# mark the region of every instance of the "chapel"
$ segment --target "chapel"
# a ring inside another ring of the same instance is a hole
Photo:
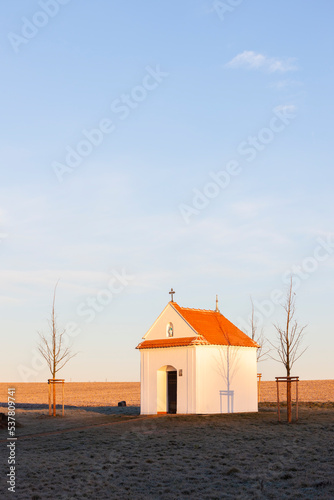
[[[144,336],[142,341],[137,347],[141,357],[141,414],[163,414],[167,413],[198,414],[243,412],[254,412],[258,411],[257,388],[257,353],[258,344],[220,313],[216,297],[216,310],[193,309],[182,307],[173,300],[174,292],[172,288],[170,301]]]

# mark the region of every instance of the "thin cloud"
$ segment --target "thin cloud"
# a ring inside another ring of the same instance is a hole
[[[6,211],[1,208],[0,209],[0,225],[3,225],[8,222],[8,219]]]
[[[299,81],[286,79],[287,80],[280,80],[276,82],[271,83],[268,87],[273,88],[277,90],[284,90],[288,89],[292,87],[299,87],[303,85],[303,83]]]
[[[295,105],[291,104],[281,104],[283,105],[279,105],[274,108],[274,111],[278,112],[287,113],[294,113],[297,111],[297,107]]]
[[[254,51],[244,51],[236,56],[230,61],[224,67],[235,69],[239,68],[243,68],[252,70],[257,69],[261,69],[267,72],[272,73],[278,72],[279,73],[284,73],[289,71],[293,71],[298,69],[293,58],[283,59],[271,58],[259,53],[255,53]]]

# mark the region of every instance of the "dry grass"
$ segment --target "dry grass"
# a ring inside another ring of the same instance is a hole
[[[65,404],[71,406],[117,406],[119,401],[126,400],[128,405],[133,406],[140,406],[140,382],[104,383],[97,382],[81,383],[69,383],[65,382]],[[48,383],[13,383],[16,390],[16,401],[21,404],[40,405],[48,405]],[[7,400],[7,390],[9,385],[0,383],[0,403]],[[61,402],[61,388],[60,384],[57,388],[57,394],[59,394],[57,401]]]
[[[187,498],[191,499],[252,498],[307,498],[334,499],[333,457],[334,427],[334,403],[317,402],[300,404],[300,421],[296,424],[278,423],[274,404],[261,403],[259,413],[234,415],[138,417],[139,384],[67,384],[66,396],[68,405],[65,417],[49,418],[47,414],[47,390],[41,384],[16,384],[19,407],[17,417],[23,425],[17,431],[17,486],[15,494],[6,494],[5,480],[1,482],[0,498],[39,499],[163,499]],[[333,381],[308,382],[311,391],[316,385],[314,401],[321,401],[320,397],[334,400],[333,392],[326,395],[322,387],[333,388]],[[6,431],[0,431],[1,470],[7,470]],[[124,398],[134,405],[123,409],[111,406]],[[0,384],[1,402],[5,398],[8,384]]]
[[[117,406],[118,401],[125,400],[129,406],[140,406],[140,382],[128,383],[107,383],[94,382],[92,383],[65,383],[65,404],[68,406],[83,407],[102,407]],[[323,402],[334,401],[334,380],[321,380],[317,381],[299,381],[299,400],[310,402]],[[25,405],[29,404],[38,407],[48,404],[48,387],[47,383],[15,383],[17,403]],[[276,383],[269,381],[261,381],[261,402],[276,402]],[[7,394],[8,384],[0,383],[0,404],[7,401]],[[284,388],[282,384],[280,388],[281,395],[281,399],[284,399]],[[58,387],[59,394],[61,395],[61,389]],[[293,397],[295,387],[293,383]],[[61,402],[61,398],[57,401]]]
[[[298,384],[298,395],[300,401],[309,402],[334,402],[334,380],[321,380],[317,381],[315,380],[307,381],[301,380]],[[277,400],[277,395],[276,382],[266,381],[261,383],[261,402],[273,402]],[[286,389],[283,383],[280,383],[280,399],[284,400]],[[296,387],[295,383],[292,383],[292,397],[295,398],[295,391]]]

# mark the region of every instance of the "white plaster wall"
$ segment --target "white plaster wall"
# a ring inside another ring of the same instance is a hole
[[[196,346],[196,413],[204,413],[253,412],[258,411],[257,396],[257,373],[256,352],[256,348],[238,347],[229,347],[230,370],[228,374],[227,365],[227,346]],[[228,404],[226,391],[228,390],[228,377],[229,379],[230,399]],[[233,391],[233,408],[232,405],[232,396],[231,391]],[[220,395],[220,391],[226,392]]]
[[[175,348],[145,349],[141,350],[141,414],[155,414],[159,411],[165,411],[166,399],[164,394],[158,399],[158,384],[167,391],[166,376],[163,371],[158,374],[158,370],[166,365],[173,366],[177,371],[177,413],[196,413],[196,407],[195,384],[196,360],[195,347],[176,347]],[[179,376],[179,369],[182,369],[182,376]]]
[[[157,373],[157,412],[166,412],[167,410],[167,393],[166,389],[167,385],[167,371],[163,370],[158,370]],[[154,374],[151,375],[154,376]]]
[[[145,340],[168,339],[166,335],[166,328],[169,322],[173,322],[174,332],[174,338],[191,337],[195,337],[197,334],[180,315],[169,303],[164,310],[150,329],[145,336]]]

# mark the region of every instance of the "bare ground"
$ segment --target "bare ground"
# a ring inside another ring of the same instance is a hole
[[[333,381],[309,381],[309,387],[318,402],[301,403],[299,423],[290,424],[278,423],[276,409],[273,403],[261,403],[259,413],[221,415],[140,417],[138,404],[139,384],[70,384],[66,386],[66,417],[48,418],[46,384],[16,384],[17,420],[23,425],[17,429],[16,458],[17,481],[15,494],[8,493],[5,476],[8,470],[7,430],[0,431],[0,445],[1,469],[0,498],[33,499],[169,499],[262,498],[266,499],[305,498],[334,499],[334,402],[333,391]],[[8,384],[0,384],[0,402],[6,402]],[[125,408],[119,408],[114,405],[122,398],[133,404]]]

